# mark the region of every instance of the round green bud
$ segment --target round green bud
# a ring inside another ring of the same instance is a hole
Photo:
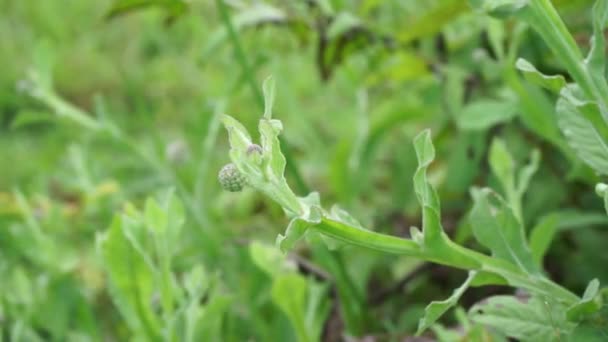
[[[233,163],[229,163],[224,166],[219,172],[218,179],[223,189],[227,191],[234,192],[238,192],[242,191],[244,187],[247,183],[247,179],[241,173]]]

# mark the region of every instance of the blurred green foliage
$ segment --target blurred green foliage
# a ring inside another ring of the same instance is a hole
[[[559,94],[539,87],[533,72],[523,73],[515,67],[519,56],[541,71],[573,81],[566,67],[536,32],[517,19],[498,20],[473,10],[465,1],[440,0],[422,1],[326,0],[292,1],[164,0],[158,1],[0,0],[0,281],[0,341],[245,341],[338,341],[349,336],[383,341],[402,340],[415,334],[426,303],[449,296],[466,279],[463,271],[432,265],[410,257],[387,255],[355,246],[331,250],[316,244],[300,244],[285,257],[273,244],[288,222],[280,206],[251,190],[236,194],[223,192],[215,176],[227,159],[228,142],[220,129],[220,114],[230,113],[252,133],[264,111],[261,82],[272,74],[277,85],[273,116],[283,121],[282,146],[288,148],[286,180],[303,197],[311,188],[323,193],[323,203],[338,203],[366,227],[395,236],[409,237],[409,227],[422,225],[412,176],[418,167],[412,137],[429,127],[437,153],[427,175],[441,196],[443,228],[457,243],[480,249],[473,237],[478,229],[467,221],[473,202],[469,193],[472,186],[490,186],[502,194],[528,228],[534,267],[544,266],[548,276],[579,295],[593,278],[608,284],[607,258],[603,248],[608,240],[604,205],[592,189],[602,178],[576,156],[560,129],[554,106]],[[473,322],[457,307],[425,333],[442,341],[502,341],[501,315]],[[527,307],[507,296],[514,291],[506,287],[470,288],[458,302],[474,314],[499,302],[524,316],[543,310],[541,302]],[[592,0],[552,1],[583,51],[590,50]],[[514,165],[537,171],[513,175]],[[565,321],[566,312],[550,325]]]

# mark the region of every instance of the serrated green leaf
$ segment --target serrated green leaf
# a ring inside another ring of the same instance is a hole
[[[455,289],[450,297],[442,301],[434,301],[425,308],[425,315],[419,322],[416,335],[419,335],[434,324],[446,311],[455,306],[460,298],[468,288],[476,273],[475,271],[471,271],[463,284],[459,287]]]
[[[528,81],[551,91],[558,94],[562,88],[566,86],[566,82],[565,78],[561,75],[548,76],[543,74],[539,71],[529,62],[523,58],[519,58],[516,62],[516,68],[520,70]]]
[[[457,124],[461,130],[485,130],[497,124],[509,121],[514,117],[517,111],[517,105],[513,102],[502,100],[479,100],[469,104],[462,108],[461,112],[457,117]]]
[[[470,221],[475,237],[480,243],[491,250],[493,256],[503,259],[512,263],[523,271],[534,274],[539,273],[526,242],[523,227],[507,204],[489,189],[473,189],[474,206],[470,214]],[[491,199],[496,199],[498,203],[494,207],[490,202]]]
[[[493,296],[470,308],[469,315],[474,322],[488,326],[510,337],[527,342],[556,342],[562,340],[570,333],[574,326],[566,321],[563,306],[549,301],[542,301],[535,297],[527,299],[521,299],[511,296]]]
[[[601,126],[595,126],[586,118],[592,116],[599,117],[599,110],[595,104],[581,99],[580,91],[577,86],[572,85],[563,89],[556,108],[558,123],[568,143],[576,152],[578,157],[600,174],[608,174],[608,144],[602,132],[599,128],[603,127],[604,123],[600,123]],[[584,112],[588,112],[586,116]]]
[[[579,302],[568,308],[566,315],[569,321],[576,322],[580,321],[589,316],[597,312],[601,309],[602,305],[602,300],[600,295],[599,290],[600,283],[598,279],[593,279],[588,285],[581,300]]]

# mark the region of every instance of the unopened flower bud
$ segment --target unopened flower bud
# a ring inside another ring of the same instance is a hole
[[[241,173],[233,163],[229,163],[223,167],[220,171],[218,175],[218,179],[223,189],[227,191],[234,192],[238,192],[242,191],[244,187],[247,183],[247,180],[245,176],[241,174]]]

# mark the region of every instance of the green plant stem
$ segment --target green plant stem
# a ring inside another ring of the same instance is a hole
[[[430,250],[424,248],[413,240],[401,238],[349,226],[324,217],[320,223],[311,227],[315,231],[346,243],[378,251],[409,256],[449,266],[467,270],[472,270],[471,264],[465,260],[477,260],[476,270],[495,274],[511,281],[511,285],[528,289],[562,301],[568,304],[573,304],[580,298],[568,290],[553,282],[540,276],[531,276],[518,269],[506,262],[454,244],[453,246],[461,258],[453,258],[449,260],[439,257]]]
[[[260,108],[264,110],[264,97],[257,83],[250,63],[244,50],[237,32],[229,14],[227,6],[223,0],[216,0],[217,5],[221,19],[226,29],[234,49],[237,61],[243,70],[245,78]],[[286,143],[282,137],[279,137],[281,144],[283,153],[287,161],[286,168],[295,181],[298,192],[303,193],[308,193],[310,191],[303,179],[295,163],[290,145]]]
[[[575,80],[590,99],[596,101],[602,112],[604,119],[608,123],[608,84],[605,82],[596,82],[586,67],[584,58],[576,42],[572,36],[550,0],[534,0],[530,2],[528,10],[524,12],[524,18],[542,37],[553,51],[557,58],[567,69]]]

